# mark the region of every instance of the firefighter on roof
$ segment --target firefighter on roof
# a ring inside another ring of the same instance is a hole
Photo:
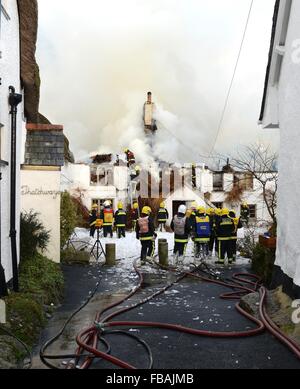
[[[127,165],[129,168],[132,165],[134,165],[136,161],[135,162],[135,157],[134,153],[127,148],[124,151],[126,155]]]

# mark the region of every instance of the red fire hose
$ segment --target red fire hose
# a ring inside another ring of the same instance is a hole
[[[260,320],[248,313],[237,302],[236,307],[237,311],[257,325],[257,328],[245,331],[237,332],[220,332],[195,329],[174,324],[154,322],[117,321],[111,322],[112,319],[139,306],[144,304],[163,293],[168,289],[188,276],[229,288],[235,291],[223,294],[220,297],[224,299],[235,299],[240,300],[243,295],[257,291],[260,285],[260,280],[257,276],[246,273],[238,273],[233,275],[232,282],[226,282],[189,272],[185,273],[176,279],[176,281],[157,292],[140,302],[132,306],[121,309],[103,318],[103,314],[108,311],[124,302],[134,295],[141,288],[143,281],[143,276],[136,264],[137,260],[135,260],[133,265],[135,270],[139,277],[139,282],[137,286],[129,295],[115,303],[108,306],[96,315],[95,324],[84,330],[79,333],[76,339],[78,346],[76,353],[79,361],[82,353],[85,351],[96,357],[110,362],[116,366],[127,369],[137,369],[125,361],[98,350],[98,344],[99,334],[108,328],[117,327],[146,327],[166,329],[199,336],[215,338],[237,338],[254,336],[260,334],[266,329],[290,349],[300,360],[300,346],[283,334],[280,330],[271,320],[267,314],[265,306],[266,290],[263,286],[260,289],[260,299],[259,306]],[[91,365],[93,358],[87,356],[79,368],[86,369]],[[168,270],[175,271],[175,269],[169,269]]]

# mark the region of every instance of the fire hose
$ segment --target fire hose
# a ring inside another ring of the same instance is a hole
[[[94,324],[88,328],[80,332],[76,339],[78,347],[75,353],[69,356],[75,359],[66,366],[70,369],[75,368],[85,369],[89,368],[95,359],[102,359],[124,369],[136,369],[136,367],[125,361],[111,355],[109,345],[106,351],[99,351],[99,342],[104,343],[104,336],[112,334],[122,334],[134,338],[147,350],[149,357],[149,369],[153,364],[153,360],[151,351],[147,343],[135,336],[119,329],[115,332],[110,329],[117,327],[144,327],[165,329],[198,336],[214,338],[240,338],[254,336],[262,333],[267,330],[286,346],[300,359],[300,347],[294,341],[289,338],[272,322],[267,313],[265,305],[266,299],[266,289],[260,286],[261,280],[255,275],[248,273],[235,273],[230,280],[219,277],[208,268],[206,270],[200,265],[190,272],[185,272],[179,276],[176,280],[143,300],[131,306],[120,309],[103,318],[104,314],[128,300],[133,296],[141,289],[144,279],[142,274],[137,265],[137,258],[133,264],[134,269],[139,277],[138,285],[124,298],[108,306],[101,311],[97,313]],[[221,332],[202,330],[187,327],[175,324],[141,321],[110,321],[114,318],[122,314],[132,310],[148,302],[154,298],[162,294],[186,277],[190,277],[232,289],[233,291],[229,293],[224,293],[219,296],[223,299],[233,299],[240,300],[243,295],[259,291],[260,296],[259,307],[259,312],[260,318],[258,319],[244,310],[238,301],[236,305],[237,311],[252,322],[256,324],[256,328],[245,331]],[[171,268],[166,268],[155,262],[154,265],[173,272],[177,272],[177,269]],[[198,275],[197,271],[204,273],[206,275]],[[83,362],[79,365],[83,357]]]
[[[265,305],[266,290],[263,286],[259,289],[260,293],[260,300],[259,304],[260,319],[257,319],[242,308],[238,302],[235,309],[244,316],[257,325],[257,328],[246,331],[238,332],[220,332],[200,330],[173,324],[153,322],[119,321],[109,321],[121,314],[129,311],[147,302],[165,291],[179,281],[188,276],[197,278],[203,281],[212,283],[227,287],[235,290],[234,292],[223,294],[220,297],[224,299],[235,299],[240,300],[243,295],[257,291],[260,285],[260,280],[257,276],[246,273],[238,273],[233,275],[231,283],[198,275],[193,272],[186,272],[170,285],[133,306],[121,309],[101,319],[103,314],[127,300],[139,290],[144,278],[134,262],[134,268],[139,276],[140,280],[139,284],[133,292],[125,298],[109,306],[97,314],[95,324],[79,333],[76,340],[79,346],[77,352],[78,358],[84,350],[117,366],[127,369],[135,369],[135,367],[126,362],[105,353],[97,349],[97,341],[98,333],[105,333],[107,328],[118,327],[146,327],[166,329],[194,335],[216,338],[236,338],[247,337],[257,335],[267,330],[294,352],[296,356],[300,359],[300,347],[280,331],[267,315]],[[87,368],[91,365],[92,359],[87,358],[81,366],[82,369]],[[242,283],[248,285],[243,287]]]

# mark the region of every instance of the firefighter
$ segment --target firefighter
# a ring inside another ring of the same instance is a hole
[[[198,206],[196,202],[192,202],[190,210],[190,215],[189,217],[191,226],[192,225],[196,224],[195,223],[197,211]]]
[[[162,202],[158,211],[157,219],[159,224],[159,228],[162,233],[164,228],[165,232],[166,230],[166,224],[169,218],[169,214],[167,209],[165,208],[165,204],[166,203]]]
[[[138,202],[134,202],[133,207],[131,210],[132,226],[132,231],[135,231],[136,229],[136,224],[139,217],[139,206]]]
[[[241,221],[243,224],[244,225],[248,227],[249,223],[250,212],[249,207],[247,203],[248,202],[243,202],[241,206]]]
[[[196,169],[196,165],[194,162],[192,165],[192,188],[195,189],[197,188],[197,182]]]
[[[152,218],[151,217],[151,207],[145,206],[142,210],[141,217],[137,220],[136,227],[136,237],[141,243],[141,263],[144,264],[147,258],[153,258],[155,251],[155,240],[157,236]]]
[[[104,209],[101,211],[100,218],[102,220],[103,226],[103,231],[105,239],[110,233],[111,238],[113,238],[113,229],[114,215],[113,210],[111,206],[111,201],[108,200],[104,202]]]
[[[218,261],[216,261],[216,265],[217,264],[225,265],[225,259],[227,253],[228,262],[230,265],[233,261],[232,242],[232,237],[235,230],[235,226],[233,220],[229,216],[229,211],[226,207],[222,211],[221,218],[217,225],[218,247]]]
[[[217,253],[217,232],[216,234],[217,223],[218,217],[217,219],[216,210],[213,208],[211,208],[209,218],[210,216],[210,224],[211,234],[210,238],[209,247],[210,256],[212,256],[214,249]]]
[[[210,219],[206,212],[205,207],[199,207],[197,211],[195,222],[193,228],[195,247],[195,254],[196,258],[199,258],[201,254],[201,248],[204,257],[209,256],[209,245],[211,233],[210,223]]]
[[[92,206],[92,209],[89,215],[89,219],[90,233],[90,237],[94,238],[95,233],[96,229],[96,223],[98,216],[98,206],[95,202]]]
[[[187,209],[185,205],[180,205],[177,215],[176,214],[171,223],[171,228],[175,235],[174,255],[175,257],[175,266],[177,263],[179,258],[184,259],[185,254],[187,245],[188,244],[189,236],[191,229],[190,219],[186,215]]]
[[[236,262],[237,246],[237,230],[243,227],[243,225],[240,218],[236,217],[236,212],[233,210],[232,209],[229,213],[229,217],[233,220],[235,228],[234,233],[231,240],[232,246],[233,258],[233,262]]]
[[[136,161],[135,162],[135,158],[134,153],[127,148],[124,151],[126,155],[127,164],[128,168],[132,165],[134,165]]]
[[[119,202],[118,205],[118,209],[115,213],[114,217],[115,223],[115,225],[117,229],[118,238],[120,239],[123,235],[124,239],[126,236],[126,231],[127,215],[125,211],[124,210],[122,202]]]

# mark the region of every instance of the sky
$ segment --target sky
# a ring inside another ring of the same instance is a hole
[[[134,151],[140,163],[149,163],[156,158],[171,162],[207,162],[211,153],[242,38],[251,0],[98,0],[39,0],[39,28],[37,54],[42,79],[40,111],[54,124],[63,124],[73,152],[77,161],[92,153],[119,153],[128,147]],[[255,143],[270,144],[275,150],[278,146],[279,134],[277,130],[263,130],[258,124],[271,32],[274,0],[255,0],[243,48],[225,117],[213,152],[225,155],[232,155],[243,146]],[[142,121],[142,111],[147,91],[152,91],[155,104],[158,130],[152,149],[145,139]]]

